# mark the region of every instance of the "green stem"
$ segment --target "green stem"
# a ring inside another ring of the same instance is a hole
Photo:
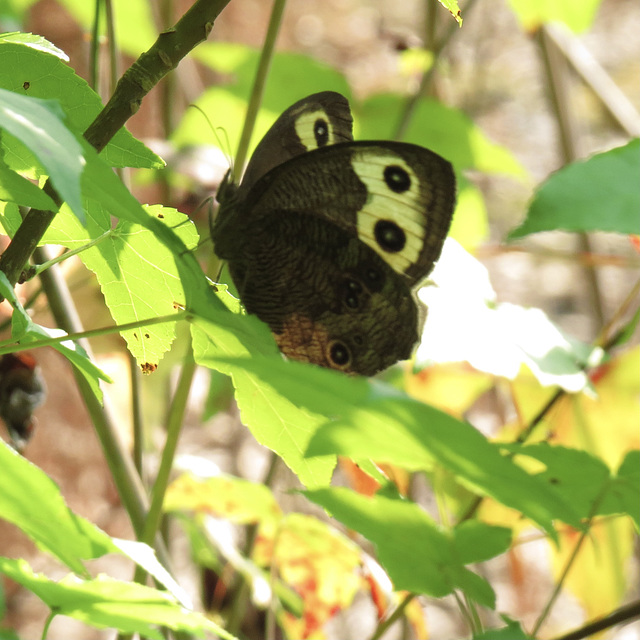
[[[119,76],[118,52],[116,38],[116,34],[114,14],[112,0],[104,0],[107,38],[107,42],[110,62],[109,87],[109,94],[113,93]]]
[[[102,0],[95,0],[95,5],[91,33],[92,33],[91,37],[89,55],[89,84],[92,89],[97,92],[98,88],[99,72],[98,58],[99,46],[99,35],[100,11]]]
[[[406,608],[417,595],[409,592],[389,617],[379,623],[374,633],[369,640],[379,640],[388,629],[403,615]]]
[[[607,485],[601,492],[592,505],[586,522],[584,528],[581,532],[572,552],[565,565],[550,597],[542,612],[538,618],[531,632],[531,636],[534,637],[550,612],[558,597],[562,589],[564,583],[590,530],[591,523],[604,496],[610,488]]]
[[[142,375],[135,358],[129,351],[128,356],[132,402],[131,412],[132,416],[133,434],[133,461],[137,472],[141,479],[144,479],[143,468],[144,434],[144,421],[143,417],[140,380]]]
[[[57,612],[52,609],[46,619],[41,638],[42,640],[46,640],[47,637],[48,631],[53,620],[57,614]]]
[[[109,229],[93,240],[86,244],[71,250],[65,252],[56,257],[34,267],[33,274],[35,276],[40,274],[41,272],[55,264],[57,264],[94,246],[106,238],[113,234],[113,230]]]
[[[138,328],[144,326],[148,326],[181,320],[186,320],[190,318],[190,314],[185,311],[119,325],[113,325],[90,330],[73,332],[61,336],[29,342],[24,344],[18,343],[12,343],[8,346],[0,347],[0,355],[28,350],[47,346],[51,346],[63,342],[87,339]],[[44,272],[41,277],[48,273]]]
[[[236,590],[234,596],[230,609],[230,613],[227,620],[227,630],[234,635],[238,634],[245,612],[249,589],[249,584],[247,580],[243,579]],[[251,557],[255,543],[258,529],[258,524],[252,524],[247,527],[246,534],[246,539],[243,551],[243,555],[247,558]],[[262,483],[265,487],[270,487],[280,460],[272,451],[269,468]]]
[[[254,82],[253,88],[235,160],[235,165],[238,169],[238,174],[242,173],[247,156],[250,142],[258,112],[263,97],[264,89],[278,34],[282,21],[286,0],[275,0],[272,11]]]
[[[419,101],[427,94],[433,78],[437,64],[438,59],[455,34],[459,29],[459,24],[454,20],[449,26],[442,38],[432,47],[433,60],[429,69],[424,73],[418,90],[413,94],[407,98],[395,129],[393,139],[400,140],[404,137]],[[476,0],[469,0],[464,8],[465,18],[476,3]]]
[[[570,89],[571,85],[566,58],[549,35],[544,25],[537,32],[537,39],[547,78],[550,102],[556,118],[560,140],[560,150],[565,164],[570,163],[585,155],[575,115],[576,110],[571,101]],[[582,267],[598,331],[605,323],[602,294],[597,273],[594,266],[586,265]],[[577,234],[578,250],[584,253],[592,253],[591,240],[587,233],[582,232]]]
[[[151,545],[160,527],[164,498],[168,484],[178,443],[190,389],[197,365],[189,355],[183,365],[180,378],[169,411],[167,422],[167,437],[163,451],[160,465],[151,495],[151,502],[140,540]],[[141,582],[144,577],[144,570],[137,566],[134,581]],[[191,354],[190,347],[186,351]]]

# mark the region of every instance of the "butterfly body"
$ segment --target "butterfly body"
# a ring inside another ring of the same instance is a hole
[[[438,257],[449,226],[453,208],[455,184],[450,164],[434,153],[409,143],[351,141],[351,117],[346,99],[329,91],[304,99],[283,113],[257,147],[240,186],[227,185],[212,232],[216,253],[227,262],[245,309],[269,324],[280,347],[287,356],[352,373],[371,375],[410,355],[418,336],[419,314],[412,289],[425,277]]]

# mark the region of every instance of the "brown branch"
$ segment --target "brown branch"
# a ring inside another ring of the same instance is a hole
[[[138,109],[144,97],[168,72],[176,68],[181,59],[208,36],[217,17],[230,0],[197,0],[175,26],[162,32],[152,47],[140,56],[120,79],[110,100],[83,135],[97,151],[101,151],[115,134]],[[0,258],[0,268],[13,285],[17,282],[24,267],[55,216],[55,212],[32,209],[26,216],[10,244]],[[45,186],[45,191],[58,205],[61,199],[49,182]]]

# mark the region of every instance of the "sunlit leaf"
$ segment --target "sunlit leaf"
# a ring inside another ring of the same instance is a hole
[[[637,187],[637,177],[640,171],[640,139],[636,139],[623,146],[593,156],[587,160],[572,163],[553,174],[540,187],[534,197],[524,222],[509,235],[509,239],[517,239],[535,232],[559,230],[587,232],[602,231],[626,234],[640,234],[640,222],[636,213],[640,210],[640,193]]]
[[[54,100],[59,103],[65,113],[68,124],[76,133],[82,133],[91,123],[103,107],[100,97],[89,86],[86,81],[76,74],[54,51],[50,51],[42,45],[36,48],[30,43],[21,43],[0,39],[0,88],[9,90],[19,97],[30,97]],[[159,157],[133,136],[123,127],[113,137],[101,154],[102,159],[112,166],[123,167],[160,167],[164,165]],[[3,141],[3,145],[8,152],[5,159],[11,168],[18,170],[31,168],[32,163],[29,158],[23,158],[21,150],[13,148],[8,141]]]
[[[408,501],[388,498],[378,495],[367,499],[344,488],[309,490],[304,495],[322,506],[334,517],[359,532],[376,545],[378,558],[394,583],[394,588],[443,598],[457,588],[462,588],[468,596],[489,607],[495,606],[495,596],[489,584],[478,576],[465,569],[458,555],[451,537],[434,523],[428,515],[415,504]]]
[[[276,452],[307,487],[318,486],[328,482],[335,463],[334,456],[328,456],[324,459],[307,460],[303,453],[307,446],[310,438],[324,418],[298,406],[272,388],[268,379],[264,379],[224,359],[230,356],[245,357],[250,354],[271,353],[275,362],[282,361],[268,327],[254,317],[227,313],[229,327],[196,319],[192,330],[194,355],[198,363],[231,375],[236,389],[236,399],[243,421],[250,429],[259,442]],[[247,328],[246,340],[239,339],[238,331],[242,331],[243,324]]]
[[[591,25],[602,0],[554,0],[550,1],[530,0],[508,0],[523,28],[528,31],[532,31],[548,22],[562,22],[574,32],[579,33],[587,30]]]
[[[43,165],[57,191],[81,220],[85,216],[81,200],[80,179],[85,163],[81,146],[65,124],[65,117],[58,103],[52,100],[43,100],[19,94],[0,88],[0,127],[9,133],[27,147]],[[3,47],[8,45],[0,45],[0,66],[3,55]],[[10,140],[3,143],[10,146]]]
[[[256,523],[269,519],[280,518],[282,514],[269,488],[243,479],[224,476],[202,479],[188,473],[177,477],[168,488],[165,496],[164,507],[165,511],[178,511],[182,510],[203,512],[241,524]]]
[[[4,470],[0,477],[0,517],[14,524],[24,531],[40,548],[52,554],[74,571],[80,574],[87,574],[82,560],[95,558],[118,550],[110,538],[93,524],[73,513],[66,505],[57,486],[43,471],[19,455],[5,443],[0,440],[0,467]]]
[[[361,553],[355,544],[326,524],[313,517],[300,514],[289,514],[281,523],[275,538],[270,541],[262,541],[263,546],[271,545],[271,562],[283,580],[288,584],[302,597],[304,605],[302,615],[298,617],[288,613],[283,616],[283,625],[291,638],[311,638],[335,615],[349,606],[362,584],[360,573]]]
[[[124,633],[139,633],[152,639],[163,640],[163,635],[158,628],[159,625],[180,631],[190,632],[199,637],[205,637],[205,632],[215,633],[223,638],[231,640],[233,636],[202,615],[186,609],[165,592],[134,583],[128,583],[104,576],[91,580],[82,580],[71,574],[59,581],[53,581],[40,574],[35,574],[24,560],[0,558],[0,571],[38,596],[42,601],[59,615],[69,616],[97,628],[112,628]]]
[[[250,360],[238,360],[235,364],[258,378],[298,406],[325,416],[325,422],[310,439],[307,455],[314,456],[340,453],[357,459],[368,457],[380,462],[388,462],[411,470],[426,469],[442,466],[457,475],[464,485],[483,494],[490,495],[532,518],[554,536],[552,522],[555,517],[576,525],[580,522],[570,504],[559,497],[544,483],[534,478],[501,454],[499,446],[491,443],[468,423],[462,422],[429,406],[410,399],[393,389],[371,384],[363,378],[349,378],[336,372],[298,363],[256,357]]]

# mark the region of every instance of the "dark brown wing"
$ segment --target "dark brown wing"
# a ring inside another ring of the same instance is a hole
[[[416,303],[408,286],[373,250],[331,222],[298,214],[278,211],[263,219],[261,225],[246,230],[245,242],[235,255],[227,257],[233,278],[247,311],[256,315],[270,326],[283,353],[291,358],[345,371],[370,376],[402,359],[409,358],[417,338],[418,315]]]
[[[249,224],[258,224],[262,217],[270,218],[273,211],[298,212],[309,218],[323,218],[339,226],[352,236],[356,236],[375,251],[413,287],[428,274],[439,256],[452,219],[455,202],[455,176],[450,163],[431,151],[411,143],[381,142],[353,142],[334,145],[306,153],[275,168],[260,179],[240,206],[242,218]]]
[[[297,102],[282,113],[262,139],[253,153],[242,180],[240,188],[240,199],[250,190],[257,180],[274,168],[292,158],[311,150],[352,140],[352,117],[347,99],[339,93],[326,91],[308,96]]]

